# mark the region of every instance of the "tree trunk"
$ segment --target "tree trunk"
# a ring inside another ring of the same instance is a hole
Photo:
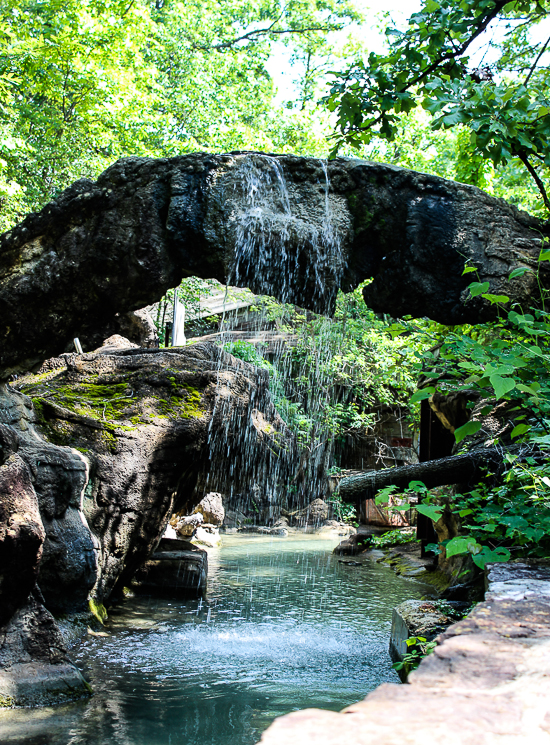
[[[410,465],[376,471],[370,471],[350,476],[341,480],[339,487],[340,495],[345,502],[352,503],[367,499],[373,499],[379,490],[390,485],[394,485],[405,491],[411,481],[422,481],[428,488],[459,483],[474,483],[484,475],[486,469],[496,469],[502,464],[502,451],[495,448],[487,449],[472,450],[468,453]]]

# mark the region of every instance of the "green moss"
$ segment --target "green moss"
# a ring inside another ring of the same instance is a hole
[[[449,587],[450,579],[446,574],[437,570],[435,571],[426,571],[416,576],[419,581],[432,585],[440,593],[444,592]]]
[[[73,430],[69,423],[63,420],[53,419],[48,419],[45,414],[44,409],[44,402],[40,399],[33,399],[33,404],[37,422],[43,434],[50,443],[61,446],[72,446],[76,443]]]
[[[200,391],[187,384],[180,385],[172,384],[175,389],[169,400],[163,399],[158,399],[159,407],[162,414],[169,417],[186,419],[193,418],[199,418],[203,416],[205,412],[200,405],[202,402],[202,396]],[[180,390],[185,388],[185,394],[181,395]]]
[[[103,626],[108,617],[108,614],[103,604],[95,602],[93,598],[89,598],[89,606],[91,613]]]
[[[109,385],[103,384],[78,382],[73,385],[60,385],[48,389],[48,399],[60,406],[81,415],[103,422],[112,422],[126,418],[126,409],[135,403],[134,399],[129,395],[130,391],[127,382],[118,383]],[[21,390],[34,398],[38,393],[36,385],[31,386],[23,386]]]
[[[0,708],[11,708],[15,706],[15,701],[13,697],[6,695],[0,694]]]
[[[362,198],[360,198],[356,191],[347,195],[347,198],[349,209],[354,218],[354,231],[356,235],[362,232],[371,226],[375,217],[375,213],[367,208]]]

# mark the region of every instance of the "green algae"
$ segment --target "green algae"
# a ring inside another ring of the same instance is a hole
[[[96,602],[93,598],[89,598],[89,607],[92,614],[101,625],[105,625],[104,624],[108,617],[107,611],[104,605]]]
[[[12,697],[8,695],[0,694],[0,708],[13,708],[15,705],[15,699]]]

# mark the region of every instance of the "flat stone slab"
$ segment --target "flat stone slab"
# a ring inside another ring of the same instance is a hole
[[[90,695],[91,688],[77,668],[70,663],[50,664],[39,662],[13,664],[9,669],[0,670],[0,708],[45,706],[72,701]]]
[[[168,539],[164,538],[148,561],[138,570],[131,583],[132,589],[170,595],[195,596],[202,595],[207,588],[208,556],[206,551],[187,541],[176,539]]]
[[[487,574],[487,590],[485,600],[513,599],[518,600],[537,597],[550,599],[550,567],[544,566],[534,566],[520,562],[512,564],[494,564],[489,566]]]
[[[438,646],[409,677],[408,685],[382,685],[363,700],[338,713],[314,709],[295,712],[275,720],[260,739],[263,745],[376,745],[550,745],[550,597],[547,593],[547,569],[520,564],[491,567],[488,578],[488,600],[479,604],[467,618],[449,627],[438,639]]]

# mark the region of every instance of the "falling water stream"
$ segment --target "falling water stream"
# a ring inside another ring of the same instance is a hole
[[[130,598],[112,610],[106,631],[110,636],[88,637],[72,655],[90,680],[95,693],[91,699],[55,708],[0,713],[0,742],[39,745],[253,745],[274,718],[299,708],[316,707],[337,710],[358,700],[382,682],[398,682],[387,652],[392,608],[405,599],[422,596],[423,586],[413,580],[397,577],[390,569],[366,558],[359,566],[331,553],[339,539],[292,533],[287,539],[236,535],[224,536],[224,547],[209,552],[209,588],[204,600],[166,600],[145,596]]]

